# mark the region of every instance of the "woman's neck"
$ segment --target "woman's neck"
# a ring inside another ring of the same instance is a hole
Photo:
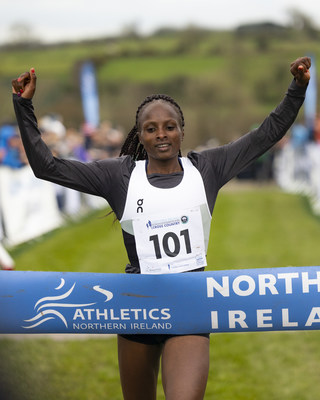
[[[183,169],[181,164],[178,158],[176,158],[171,160],[167,160],[162,162],[158,160],[147,160],[147,164],[146,169],[148,175],[159,173],[157,174],[169,174],[177,172],[181,172]]]

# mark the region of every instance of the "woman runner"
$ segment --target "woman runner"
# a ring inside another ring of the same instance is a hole
[[[218,192],[221,187],[269,149],[282,138],[293,123],[303,102],[310,75],[309,70],[311,63],[310,58],[302,57],[291,63],[290,70],[294,78],[283,100],[258,128],[229,144],[199,152],[192,151],[185,157],[181,157],[181,145],[184,135],[184,116],[180,107],[172,98],[166,95],[155,95],[147,97],[137,109],[135,125],[128,135],[119,157],[86,163],[54,157],[41,138],[33,108],[32,101],[36,88],[36,74],[33,68],[12,81],[14,106],[24,146],[31,167],[37,177],[83,192],[103,197],[109,204],[121,224],[125,245],[130,263],[126,266],[126,273],[156,274],[203,271],[205,267],[211,217]],[[163,388],[167,400],[196,400],[204,398],[209,368],[209,333],[190,335],[118,335],[118,353],[120,376],[124,400],[156,400],[157,380],[161,358]],[[174,222],[183,217],[186,229],[181,230]],[[149,234],[152,226],[159,226],[159,233]]]

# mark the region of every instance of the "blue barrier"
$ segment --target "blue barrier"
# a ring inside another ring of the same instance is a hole
[[[0,271],[0,333],[144,333],[181,334],[211,332],[236,332],[290,330],[320,330],[320,266],[292,267],[265,269],[247,269],[161,275],[142,275],[120,274]]]

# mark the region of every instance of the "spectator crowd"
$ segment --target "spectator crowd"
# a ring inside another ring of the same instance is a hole
[[[119,128],[114,128],[109,121],[102,122],[98,128],[89,130],[84,125],[83,129],[66,128],[58,115],[53,114],[42,117],[39,121],[39,128],[42,134],[43,139],[54,154],[59,157],[77,159],[83,162],[118,156],[123,139],[123,131]],[[3,124],[0,128],[0,165],[15,168],[20,168],[28,163],[24,151],[17,126],[14,124]]]

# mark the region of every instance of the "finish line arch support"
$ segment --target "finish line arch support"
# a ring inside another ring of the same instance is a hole
[[[211,332],[239,332],[295,330],[320,330],[320,266],[315,266],[262,269],[250,269],[215,271],[183,274],[151,275],[53,272],[15,271],[0,271],[0,333],[104,333],[185,334]]]

